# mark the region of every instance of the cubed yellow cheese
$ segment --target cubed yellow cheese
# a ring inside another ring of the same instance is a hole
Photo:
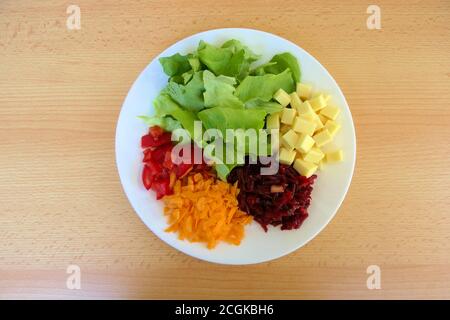
[[[296,109],[298,113],[298,114],[305,115],[310,115],[315,114],[313,109],[308,101],[305,101],[297,108]]]
[[[331,152],[326,154],[326,162],[329,163],[338,162],[343,161],[343,152],[342,150],[338,150],[338,151]]]
[[[334,137],[336,133],[340,130],[341,126],[341,125],[336,122],[332,120],[328,120],[325,124],[325,128],[329,131],[332,136]]]
[[[292,108],[284,108],[282,112],[281,123],[292,125],[296,115],[296,110]]]
[[[324,126],[320,118],[315,112],[308,114],[299,114],[298,117],[302,118],[308,121],[315,123],[316,126],[315,131],[316,132],[324,127]]]
[[[315,132],[316,130],[316,132],[324,127],[324,125],[321,120],[319,116],[316,114],[314,114],[313,119],[314,117],[314,122],[316,125]]]
[[[316,111],[323,109],[327,104],[325,99],[323,95],[321,94],[309,100],[309,102],[314,111],[318,112]]]
[[[326,117],[320,114],[318,114],[319,119],[321,120],[322,124],[325,124],[329,119]]]
[[[296,154],[296,151],[294,150],[289,150],[283,147],[281,149],[280,147],[279,158],[279,162],[286,165],[290,165],[294,162]]]
[[[304,100],[309,99],[309,98],[311,94],[312,86],[310,85],[305,84],[301,83],[297,83],[296,87],[296,91],[299,97],[303,99]]]
[[[296,92],[294,92],[290,94],[290,98],[291,102],[290,103],[292,108],[296,109],[299,108],[302,103],[302,102]]]
[[[318,164],[324,157],[325,156],[323,152],[318,148],[314,147],[307,153],[303,156],[303,160],[314,163]]]
[[[280,127],[280,115],[277,111],[277,113],[275,113],[268,115],[267,120],[267,129],[279,129]]]
[[[320,147],[332,141],[332,137],[328,130],[326,129],[323,130],[317,133],[313,136],[313,138],[318,147]]]
[[[290,98],[289,94],[284,91],[283,89],[279,89],[274,95],[274,99],[280,103],[283,107],[286,107],[290,102]]]
[[[311,136],[304,134],[300,134],[295,145],[295,148],[299,151],[303,153],[307,153],[313,146],[315,142],[313,138]]]
[[[305,155],[303,153],[297,150],[296,153],[296,157],[294,158],[299,159],[297,158],[303,159],[303,155]]]
[[[301,117],[297,116],[294,121],[293,128],[293,130],[297,132],[306,134],[312,136],[314,133],[316,126],[316,124]]]
[[[283,145],[284,146],[289,150],[291,150],[296,147],[295,146],[297,142],[298,138],[298,134],[294,131],[291,129],[288,131],[282,136],[281,141]]]
[[[336,107],[332,106],[325,106],[320,112],[320,114],[332,120],[335,120],[339,114],[340,113],[340,109]]]
[[[331,95],[319,92],[317,92],[313,94],[312,97],[313,98],[317,97],[321,95],[323,96],[326,103],[328,104],[331,99]]]
[[[315,123],[316,122],[316,118],[317,114],[316,116],[313,112],[313,114],[298,114],[297,118],[298,117],[301,118],[307,121]]]
[[[294,169],[300,174],[308,178],[314,174],[317,170],[318,166],[313,163],[305,161],[300,159],[296,159],[294,162]]]
[[[280,129],[280,133],[283,134],[290,130],[293,127],[289,126],[291,125],[281,124]]]

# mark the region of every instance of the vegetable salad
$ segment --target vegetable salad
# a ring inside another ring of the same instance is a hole
[[[295,56],[287,52],[274,55],[268,62],[261,64],[259,55],[237,40],[231,39],[217,47],[201,40],[195,52],[184,55],[179,53],[159,59],[163,70],[168,77],[168,83],[154,101],[154,115],[139,116],[150,128],[141,143],[144,155],[142,178],[145,188],[155,190],[158,199],[162,199],[166,206],[165,211],[169,223],[168,232],[177,232],[180,239],[205,243],[208,248],[214,248],[221,240],[237,245],[244,236],[244,227],[254,219],[267,231],[268,224],[275,226],[281,225],[283,230],[298,229],[307,217],[316,171],[323,167],[324,162],[343,161],[342,150],[326,151],[323,146],[330,143],[340,128],[338,121],[339,109],[331,103],[331,97],[323,93],[313,93],[311,85],[303,83],[300,65]],[[239,149],[232,139],[224,138],[229,130],[252,130],[269,134],[255,136],[256,141],[245,140],[243,149]],[[260,168],[267,168],[267,164],[261,164],[261,159],[275,157],[281,168],[270,175],[260,172]],[[184,155],[181,163],[174,160],[174,151],[180,146],[187,146],[190,155]],[[173,139],[179,129],[187,132],[189,142]],[[207,152],[212,144],[224,146],[225,154]],[[198,122],[203,133],[213,129],[220,133],[220,138],[196,132]],[[202,160],[199,164],[193,162],[195,152],[200,153]],[[258,148],[252,150],[252,144],[257,144]]]

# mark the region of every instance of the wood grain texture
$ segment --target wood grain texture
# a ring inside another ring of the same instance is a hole
[[[154,1],[72,1],[81,7],[81,30],[69,31],[66,27],[68,1],[1,0],[0,10],[0,298],[285,298],[289,299],[334,298],[450,298],[450,1],[377,1],[382,13],[382,30],[367,30],[366,25],[368,3],[361,1],[244,1]],[[154,56],[176,41],[197,32],[221,27],[249,27],[275,33],[300,45],[324,64],[343,89],[353,114],[357,136],[357,165],[351,188],[337,216],[317,238],[295,253],[269,263],[247,266],[222,266],[196,260],[174,250],[155,237],[141,222],[130,206],[121,188],[115,166],[114,147],[115,126],[122,103],[133,81]],[[66,269],[69,264],[78,264],[82,271],[82,290],[66,290]],[[368,290],[366,268],[373,264],[379,265],[382,272],[382,290]]]

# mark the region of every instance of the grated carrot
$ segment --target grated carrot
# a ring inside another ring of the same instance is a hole
[[[185,239],[192,242],[205,242],[210,250],[217,245],[219,241],[224,241],[235,245],[239,245],[244,236],[244,226],[253,220],[251,216],[238,209],[238,202],[236,197],[239,192],[237,185],[231,185],[207,174],[197,173],[190,173],[182,179],[175,182],[173,190],[175,194],[166,196],[163,199],[165,205],[164,212],[168,219],[170,226],[165,230],[168,232],[178,232],[179,239]]]

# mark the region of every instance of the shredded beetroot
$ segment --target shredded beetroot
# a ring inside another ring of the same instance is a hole
[[[228,177],[228,182],[233,183],[238,182],[238,187],[240,191],[238,195],[238,200],[240,209],[252,215],[257,222],[267,231],[269,224],[275,226],[281,225],[282,230],[298,229],[308,216],[307,210],[310,204],[311,198],[311,194],[316,176],[314,175],[309,178],[301,176],[293,167],[280,164],[278,173],[274,175],[260,175],[260,168],[264,165],[258,164],[247,164],[243,166],[234,168]]]

